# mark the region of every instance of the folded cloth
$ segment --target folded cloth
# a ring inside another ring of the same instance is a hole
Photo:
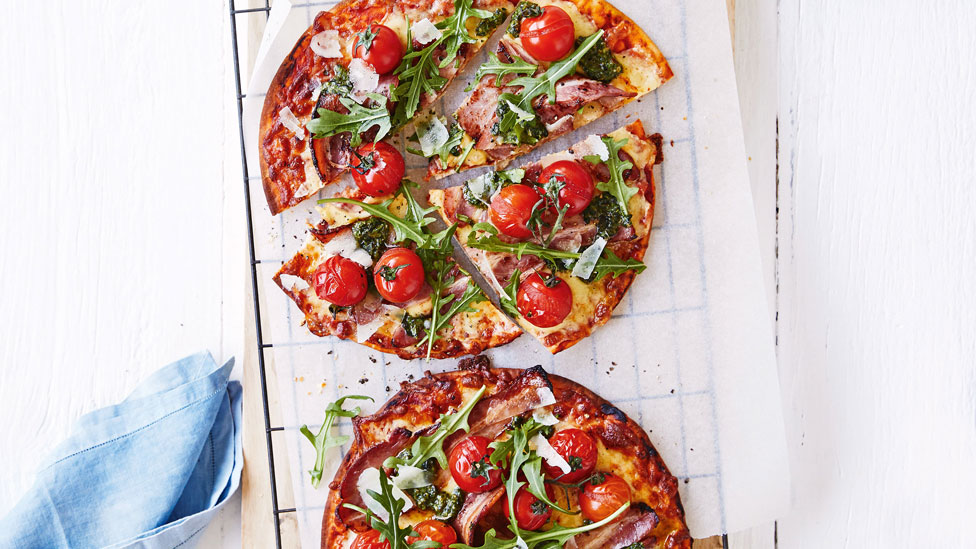
[[[233,358],[220,368],[206,351],[170,364],[148,378],[122,403],[92,412],[79,419],[68,438],[42,463],[34,485],[7,516],[0,520],[0,549],[123,547],[185,549],[192,547],[215,513],[238,488],[243,463],[241,441],[241,385],[228,379],[233,366]]]

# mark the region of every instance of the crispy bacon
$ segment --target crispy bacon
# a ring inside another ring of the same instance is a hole
[[[494,506],[500,503],[505,493],[503,486],[491,491],[478,494],[468,494],[458,514],[452,524],[459,534],[462,541],[469,545],[478,545],[483,542],[483,537],[487,528],[484,527],[485,519]]]
[[[616,520],[598,529],[576,535],[564,546],[568,549],[618,549],[626,547],[649,537],[660,520],[651,508],[643,507],[632,507]]]
[[[493,146],[494,137],[490,131],[496,117],[495,113],[502,90],[494,86],[493,77],[486,77],[459,109],[456,114],[458,124],[475,140],[477,149],[485,150]]]
[[[330,487],[333,491],[338,489],[342,504],[351,504],[361,507],[365,507],[358,489],[358,481],[364,470],[371,468],[379,468],[388,457],[395,455],[412,443],[414,434],[408,430],[401,427],[394,430],[390,435],[389,439],[370,448],[354,460],[343,479],[334,481]],[[354,529],[361,529],[366,527],[365,518],[362,514],[341,505],[336,506],[336,512],[340,521],[347,526]]]

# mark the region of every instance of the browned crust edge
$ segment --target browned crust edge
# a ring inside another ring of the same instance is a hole
[[[357,458],[374,446],[366,447],[363,442],[364,437],[359,427],[362,423],[392,420],[410,414],[435,418],[455,410],[460,402],[438,405],[432,395],[431,386],[441,385],[437,392],[444,392],[444,401],[451,401],[449,394],[456,396],[458,387],[474,388],[487,384],[490,388],[485,397],[491,396],[502,383],[511,380],[526,371],[518,368],[492,368],[484,355],[460,361],[458,370],[435,374],[428,371],[423,378],[413,382],[402,382],[400,390],[372,415],[354,419],[354,439],[333,479],[344,479]],[[565,402],[563,397],[578,394],[594,403],[587,411],[603,414],[604,422],[621,426],[640,442],[635,451],[635,458],[644,461],[646,465],[642,472],[645,479],[658,479],[656,483],[666,492],[669,503],[666,507],[653,509],[660,515],[665,510],[681,525],[660,543],[671,541],[671,549],[690,549],[691,541],[677,487],[678,481],[671,473],[642,427],[608,401],[579,383],[557,375],[544,372],[539,366],[534,366],[546,374],[557,400],[556,407]],[[323,514],[321,548],[328,549],[349,530],[338,519],[339,494],[333,480]],[[426,397],[423,401],[427,409],[408,409],[411,393],[422,392]]]

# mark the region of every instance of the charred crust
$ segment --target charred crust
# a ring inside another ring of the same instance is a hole
[[[656,133],[651,135],[648,139],[654,145],[655,149],[655,158],[653,164],[656,165],[660,164],[664,161],[663,154],[663,137],[660,133]]]
[[[627,421],[627,417],[621,410],[610,404],[606,403],[601,404],[601,411],[603,414],[612,416],[619,421],[626,423]]]

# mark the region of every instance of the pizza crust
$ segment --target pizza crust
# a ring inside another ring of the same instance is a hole
[[[690,549],[691,542],[678,492],[678,480],[672,475],[642,428],[612,404],[578,383],[546,372],[537,366],[529,369],[493,368],[485,356],[462,359],[458,370],[437,374],[428,373],[417,381],[401,384],[400,390],[374,414],[353,419],[354,439],[333,480],[323,516],[322,549],[348,546],[357,531],[345,525],[340,518],[342,484],[368,461],[382,462],[384,452],[395,450],[394,440],[404,447],[413,439],[407,433],[417,433],[431,428],[442,413],[452,413],[484,385],[487,390],[470,418],[472,434],[485,426],[475,416],[484,403],[530,376],[543,379],[552,390],[557,402],[547,408],[560,419],[557,430],[572,427],[585,431],[597,441],[600,455],[597,467],[599,471],[612,473],[626,480],[631,488],[633,506],[647,505],[657,515],[659,522],[652,533],[654,545],[645,543],[646,548]],[[460,432],[445,441],[444,450],[449,453],[450,445],[462,439],[467,433]],[[413,523],[428,517],[421,512],[412,512],[404,521]]]

